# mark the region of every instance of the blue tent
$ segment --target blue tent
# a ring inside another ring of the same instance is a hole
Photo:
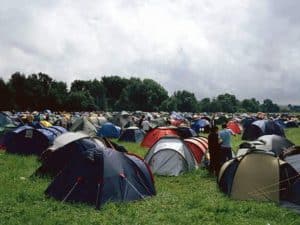
[[[191,127],[194,131],[198,133],[199,132],[201,128],[205,128],[210,127],[210,122],[208,120],[204,119],[200,119],[195,121],[194,121],[191,126]]]
[[[90,139],[81,139],[73,143],[69,143],[66,147],[70,147],[69,152],[73,150],[73,155],[69,162],[55,178],[44,193],[63,202],[81,202],[93,205],[98,209],[106,202],[113,202],[131,201],[145,198],[156,194],[152,174],[148,166],[141,158],[128,154],[119,152],[114,150],[99,146],[96,142]]]
[[[7,133],[4,137],[4,144],[6,148],[7,152],[13,153],[24,154],[26,155],[31,154],[39,155],[51,145],[56,137],[66,131],[62,128],[58,128],[62,130],[60,131],[54,128],[49,128],[35,129],[30,126],[21,126],[14,130]]]
[[[144,139],[145,133],[143,130],[137,127],[130,127],[124,130],[123,131],[119,139],[119,141],[134,142],[140,142]]]
[[[101,137],[112,138],[119,138],[121,130],[121,128],[109,122],[108,122],[104,124],[103,124],[99,130],[97,132],[97,136]]]
[[[259,137],[264,135],[268,135],[275,134],[280,136],[285,137],[285,134],[283,129],[279,124],[274,121],[270,120],[259,120],[255,121],[249,126],[245,129],[242,138],[242,140],[248,140],[252,141],[257,139]]]
[[[170,116],[170,118],[177,120],[184,120],[185,118],[182,114],[177,112],[173,111]]]
[[[191,137],[196,137],[197,135],[197,133],[192,129],[188,127],[183,127],[184,126],[180,127],[177,127],[177,132],[179,136],[183,139]]]
[[[244,130],[248,128],[253,122],[257,120],[256,118],[252,117],[247,117],[243,119],[242,119],[241,123],[243,127]]]

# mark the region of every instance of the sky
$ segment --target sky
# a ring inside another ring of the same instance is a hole
[[[199,100],[205,97],[211,98],[224,93],[234,94],[238,99],[255,98],[261,101],[268,98],[279,104],[300,104],[300,1],[296,0],[180,0],[112,0],[103,1],[66,0],[0,0],[0,77],[7,81],[13,73],[18,71],[27,74],[42,72],[47,74],[56,80],[70,83],[76,79],[86,80],[95,78],[100,80],[102,76],[116,75],[127,78],[132,77],[149,78],[158,82],[171,94],[177,90],[187,90],[194,93]]]

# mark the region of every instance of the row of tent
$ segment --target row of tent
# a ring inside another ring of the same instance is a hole
[[[88,134],[83,132],[68,132],[63,128],[58,126],[54,126],[46,128],[35,128],[31,126],[21,126],[5,135],[5,143],[7,152],[22,154],[31,154],[40,155],[42,165],[36,172],[37,175],[49,175],[55,177],[44,193],[61,201],[82,202],[93,204],[98,208],[107,201],[127,201],[145,198],[156,194],[152,172],[153,171],[157,174],[173,176],[198,168],[207,149],[207,139],[202,137],[197,138],[192,136],[189,129],[165,128],[159,128],[148,135],[147,144],[153,143],[153,148],[150,149],[145,160],[137,156],[124,152],[117,151],[109,140],[96,136],[92,137]],[[129,131],[136,131],[140,129],[126,129]],[[169,132],[165,131],[170,131],[174,136],[168,136]],[[182,137],[190,137],[183,141]],[[165,157],[173,160],[165,160]]]
[[[45,149],[51,145],[56,137],[63,133],[68,132],[65,128],[58,126],[45,127],[39,126],[39,128],[35,128],[32,126],[25,125],[16,128],[6,133],[3,137],[3,144],[8,152],[14,153],[27,154],[31,154],[40,155]],[[98,131],[96,135],[90,129],[86,130],[82,128],[80,128],[84,130],[77,129],[72,131],[83,132],[90,136],[96,136],[104,138],[119,138],[120,141],[140,142],[142,147],[151,147],[160,137],[168,135],[172,135],[183,138],[196,137],[196,133],[189,128],[185,127],[160,127],[153,129],[146,134],[143,130],[136,127],[132,127],[125,129],[120,135],[120,130],[110,123],[108,123],[101,127]]]
[[[223,165],[219,176],[218,183],[221,190],[228,194],[235,199],[248,199],[280,201],[287,201],[300,204],[299,179],[299,165],[300,159],[299,148],[297,155],[295,151],[287,153],[282,149],[288,149],[295,145],[286,139],[276,135],[266,135],[255,141],[242,143],[237,157]],[[149,150],[144,159],[149,165],[153,173],[161,175],[176,176],[184,172],[196,169],[203,158],[207,148],[205,139],[190,138],[183,140],[175,136],[164,136],[159,139]],[[244,151],[246,146],[248,151]],[[282,158],[278,159],[279,154]]]
[[[76,201],[94,204],[97,209],[107,201],[126,201],[140,199],[156,194],[152,172],[159,175],[176,176],[184,172],[197,169],[203,160],[208,148],[206,138],[196,136],[192,129],[185,127],[158,127],[145,134],[136,127],[129,128],[120,133],[120,140],[132,140],[131,137],[141,142],[141,146],[149,148],[144,160],[137,156],[115,150],[113,144],[102,138],[94,136],[95,131],[101,137],[109,136],[110,129],[97,130],[86,119],[87,123],[79,123],[72,128],[75,130],[93,131],[84,133],[67,132],[64,128],[56,126],[50,127],[38,127],[22,126],[12,131],[7,133],[5,143],[8,152],[16,153],[26,145],[26,151],[21,154],[32,154],[41,155],[42,165],[36,173],[49,174],[55,177],[45,192],[46,194],[62,201]],[[219,174],[218,183],[221,190],[236,199],[254,199],[280,201],[284,200],[300,204],[299,183],[299,169],[300,159],[299,149],[293,150],[294,144],[283,138],[284,132],[278,132],[277,122],[265,120],[254,121],[245,129],[244,134],[254,134],[246,136],[247,142],[242,143],[236,157],[224,164]],[[233,121],[228,125],[236,133],[240,133],[242,129],[239,122]],[[110,128],[117,127],[112,124],[108,124]],[[276,135],[261,136],[268,133]]]
[[[127,132],[127,130],[116,125],[103,119],[102,117],[98,117],[94,115],[89,117],[88,116],[74,117],[72,120],[72,125],[67,129],[70,131],[82,131],[82,130],[92,136],[96,135],[101,137],[116,138],[120,138],[120,140],[141,142],[145,134],[144,132],[137,128],[131,127]],[[241,120],[237,119],[230,120],[227,123],[227,127],[231,129],[235,134],[239,134],[243,133],[242,140],[254,140],[263,135],[270,134],[276,134],[284,137],[284,132],[282,124],[287,124],[293,121],[273,120],[257,120],[257,118],[251,117],[247,117]],[[10,117],[1,112],[0,117],[0,145],[3,144],[3,138],[3,134],[10,130],[17,128]],[[195,133],[199,133],[200,129],[204,129],[207,133],[212,123],[212,119],[206,116],[192,122],[190,130]],[[42,124],[43,127],[48,127],[50,126],[48,122],[44,120],[40,120],[39,122],[35,122],[30,125],[36,126],[36,124]],[[182,119],[178,113],[172,113],[176,116],[171,117],[175,119],[178,118]],[[126,116],[128,117],[128,114],[122,113],[123,117]],[[126,134],[126,132],[132,133],[131,135]],[[149,145],[146,147],[150,147]]]

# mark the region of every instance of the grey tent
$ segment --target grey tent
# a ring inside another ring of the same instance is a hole
[[[91,136],[95,136],[97,132],[97,130],[95,126],[93,124],[89,119],[87,116],[82,116],[84,117],[77,118],[73,123],[70,129],[69,130],[73,132],[80,131],[81,131]]]
[[[242,140],[247,140],[251,141],[255,140],[259,137],[265,135],[275,134],[281,136],[285,137],[285,134],[283,129],[278,122],[270,120],[259,120],[252,122],[244,131],[242,136]]]
[[[89,121],[92,122],[92,123],[96,128],[100,126],[101,126],[107,122],[107,119],[103,116],[99,116],[95,114],[93,114],[89,117]]]
[[[151,169],[153,173],[160,175],[177,176],[182,173],[193,170],[197,168],[197,164],[195,159],[191,151],[183,141],[179,138],[175,136],[164,136],[157,141],[149,150],[145,157],[145,161],[149,164]]]
[[[70,143],[84,138],[88,138],[90,136],[82,132],[68,132],[61,135],[54,140],[53,145],[48,148],[48,150],[52,151],[56,151],[57,149],[61,148],[66,145]]]
[[[56,176],[69,162],[73,158],[76,151],[75,145],[77,146],[80,141],[84,139],[90,139],[94,143],[101,148],[108,148],[116,150],[116,151],[125,152],[122,147],[112,142],[107,139],[105,139],[98,137],[92,137],[82,132],[67,132],[55,139],[53,145],[51,146],[45,151],[41,155],[40,159],[42,163],[41,167],[39,167],[35,173],[37,175],[45,175]]]
[[[90,138],[90,136],[82,132],[68,132],[61,135],[55,139],[53,145],[46,150],[42,153],[40,159],[42,163],[41,167],[39,167],[35,173],[37,175],[47,175],[54,176],[58,174],[68,163],[72,158],[74,154],[74,149],[73,151],[72,145],[78,141],[83,139]],[[106,147],[99,139],[93,138],[92,140],[96,143],[101,147]]]
[[[240,146],[240,148],[244,149],[251,148],[258,149],[266,151],[271,151],[277,155],[277,156],[281,154],[281,152],[295,145],[293,143],[284,137],[277,135],[265,135],[260,137],[257,140],[253,141],[243,142]]]
[[[294,146],[290,148],[283,151],[280,156],[281,159],[287,162],[299,173],[300,173],[300,146]]]

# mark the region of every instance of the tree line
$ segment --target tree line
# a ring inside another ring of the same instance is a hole
[[[65,82],[55,80],[48,75],[44,73],[26,75],[16,71],[7,82],[0,78],[0,110],[15,110],[19,111],[30,110],[39,110],[50,109],[56,111],[60,111],[64,110],[71,111],[92,111],[96,110],[107,111],[119,111],[123,110],[134,111],[138,110],[145,111],[171,111],[194,112],[226,112],[230,113],[237,112],[280,112],[280,107],[269,99],[266,99],[261,103],[254,98],[239,100],[234,95],[227,93],[219,95],[213,98],[205,98],[198,100],[193,93],[186,90],[181,90],[175,91],[170,97],[164,87],[152,79],[142,79],[134,77],[128,79],[117,76],[103,76],[100,80],[96,79],[90,80],[74,80],[69,89]]]

